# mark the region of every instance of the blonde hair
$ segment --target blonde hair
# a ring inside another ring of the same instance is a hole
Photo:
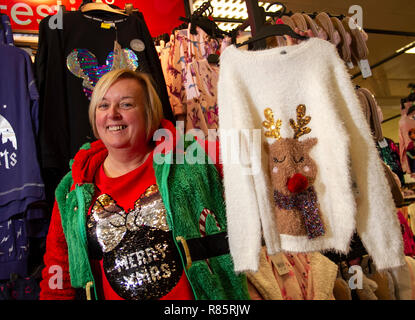
[[[144,73],[133,71],[129,69],[116,69],[103,75],[97,83],[92,94],[89,106],[89,120],[95,137],[99,139],[99,137],[96,126],[95,112],[97,107],[102,100],[109,88],[117,81],[123,79],[135,79],[143,88],[145,95],[144,102],[145,100],[146,132],[146,137],[148,142],[152,135],[159,127],[164,114],[163,113],[162,105],[158,95],[152,83],[150,76]]]

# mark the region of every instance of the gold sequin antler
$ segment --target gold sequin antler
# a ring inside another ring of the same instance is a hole
[[[306,110],[306,109],[305,105],[300,104],[297,108],[296,110],[297,114],[297,123],[292,119],[291,118],[289,122],[294,131],[294,136],[292,138],[297,139],[301,136],[307,134],[311,132],[311,128],[305,126],[310,122],[311,118],[310,116],[305,116]]]
[[[274,138],[277,140],[281,139],[280,130],[280,129],[282,125],[282,121],[279,119],[275,122],[274,117],[273,111],[269,108],[268,108],[264,110],[264,113],[266,120],[262,122],[263,127],[269,130],[264,133],[267,138]]]

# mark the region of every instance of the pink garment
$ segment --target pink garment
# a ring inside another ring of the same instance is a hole
[[[404,252],[406,256],[411,256],[411,257],[415,256],[415,245],[414,236],[412,231],[408,224],[408,223],[403,214],[399,209],[398,214],[399,221],[401,226],[401,228],[404,244]]]
[[[168,69],[168,65],[171,48],[171,45],[174,40],[174,36],[173,33],[170,37],[170,41],[166,43],[164,47],[160,50],[159,56],[163,73],[165,79],[167,79],[168,76],[169,78],[169,74],[167,70]]]
[[[218,117],[217,96],[217,85],[219,73],[219,68],[208,63],[207,59],[210,54],[220,54],[225,48],[231,44],[231,39],[227,37],[220,41],[210,38],[201,28],[196,27],[197,35],[190,34],[190,24],[188,29],[181,30],[177,30],[170,42],[170,52],[166,63],[162,63],[164,70],[168,92],[174,115],[176,116],[185,116],[186,120],[186,132],[191,133],[190,130],[198,128],[205,138],[212,140],[217,140]]]
[[[401,118],[399,121],[399,148],[400,152],[399,152],[402,168],[404,172],[409,173],[414,173],[411,169],[410,160],[407,155],[408,147],[412,141],[409,136],[408,133],[411,129],[415,129],[415,113],[410,113],[412,114],[407,115],[408,109],[412,106],[413,102],[408,102],[404,104],[404,109],[401,110]]]
[[[303,253],[297,253],[293,254],[289,253],[284,253],[281,255],[289,271],[286,275],[279,275],[278,271],[275,265],[273,265],[273,269],[275,277],[280,288],[283,300],[313,300],[314,293],[310,260],[307,254]],[[269,262],[269,258],[267,255],[267,259]]]
[[[174,34],[174,38],[170,42],[170,52],[167,61],[166,67],[167,67],[165,79],[168,93],[171,105],[173,110],[173,114],[177,117],[177,116],[186,114],[186,95],[185,90],[183,84],[184,81],[183,76],[183,68],[185,64],[185,61],[183,61],[185,54],[183,46],[181,44],[184,40],[189,30],[176,30]]]
[[[218,117],[217,94],[217,85],[219,72],[218,67],[211,66],[206,59],[200,59],[189,64],[188,67],[191,71],[186,74],[190,75],[187,81],[187,85],[186,89],[188,102],[188,109],[187,124],[186,128],[193,128],[202,129],[205,134],[207,133],[211,135],[211,140],[216,140],[216,131],[218,128]],[[200,110],[202,119],[197,119],[200,121],[196,123],[192,117],[194,110]],[[213,131],[207,131],[210,129],[216,129]]]

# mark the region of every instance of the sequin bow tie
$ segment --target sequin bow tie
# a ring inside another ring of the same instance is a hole
[[[134,209],[127,212],[114,201],[110,195],[106,194],[101,194],[95,202],[91,211],[91,217],[90,222],[96,225],[99,243],[103,252],[108,252],[114,249],[121,241],[128,230],[135,231],[144,226],[165,231],[169,231],[166,219],[165,208],[157,186],[153,185],[146,190],[135,203]]]
[[[280,209],[291,210],[297,210],[302,214],[307,233],[308,238],[311,239],[324,235],[325,232],[323,224],[319,214],[320,211],[317,202],[317,197],[313,187],[310,187],[304,191],[297,194],[289,195],[287,196],[281,193],[274,189],[274,199],[275,203]]]

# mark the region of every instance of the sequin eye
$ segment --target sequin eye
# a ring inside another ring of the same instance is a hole
[[[277,159],[279,158],[273,157],[273,161],[276,163],[281,163],[285,161],[286,157],[285,155],[284,158],[281,160]]]
[[[295,163],[299,163],[304,161],[304,157],[302,155],[302,158],[301,156],[299,160],[296,160],[296,159],[294,156],[293,159]]]

